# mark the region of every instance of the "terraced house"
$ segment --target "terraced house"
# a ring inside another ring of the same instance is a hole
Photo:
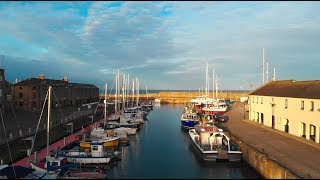
[[[259,123],[277,130],[283,131],[296,136],[303,137],[309,140],[319,143],[320,129],[320,80],[306,81],[284,80],[282,81],[271,81],[258,88],[249,94],[249,120]]]

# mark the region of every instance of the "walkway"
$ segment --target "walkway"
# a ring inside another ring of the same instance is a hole
[[[224,127],[227,127],[234,135],[240,138],[244,142],[250,145],[260,152],[262,152],[280,164],[296,174],[302,178],[313,178],[320,179],[320,172],[319,168],[320,160],[320,144],[307,140],[301,137],[297,137],[265,126],[248,120],[243,120],[244,116],[244,112],[243,103],[239,102],[234,102],[233,109],[225,114],[230,119],[226,122],[220,124]],[[246,118],[248,117],[246,114]]]

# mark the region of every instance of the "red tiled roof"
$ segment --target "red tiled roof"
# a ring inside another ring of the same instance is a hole
[[[304,81],[285,80],[281,81],[271,81],[265,84],[257,89],[248,95],[272,96],[279,97],[286,97],[301,98],[316,99],[320,99],[320,80]]]

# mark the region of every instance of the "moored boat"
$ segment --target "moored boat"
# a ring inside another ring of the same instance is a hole
[[[205,161],[216,161],[220,160],[233,161],[241,161],[242,157],[242,153],[239,146],[238,146],[230,140],[228,136],[225,135],[223,131],[215,126],[196,125],[195,128],[189,130],[189,136],[191,140],[190,142],[192,146],[195,150],[198,155]]]
[[[192,128],[197,124],[199,123],[199,119],[200,119],[197,113],[192,111],[191,109],[188,109],[187,106],[184,113],[182,113],[181,118],[181,127],[187,129]]]

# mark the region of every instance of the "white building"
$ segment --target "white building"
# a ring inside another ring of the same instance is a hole
[[[319,144],[320,128],[320,80],[308,81],[303,81],[286,80],[282,81],[271,81],[261,86],[251,93],[249,95],[249,120],[259,123],[277,130],[283,131],[293,135],[306,138],[308,140],[312,140]]]

